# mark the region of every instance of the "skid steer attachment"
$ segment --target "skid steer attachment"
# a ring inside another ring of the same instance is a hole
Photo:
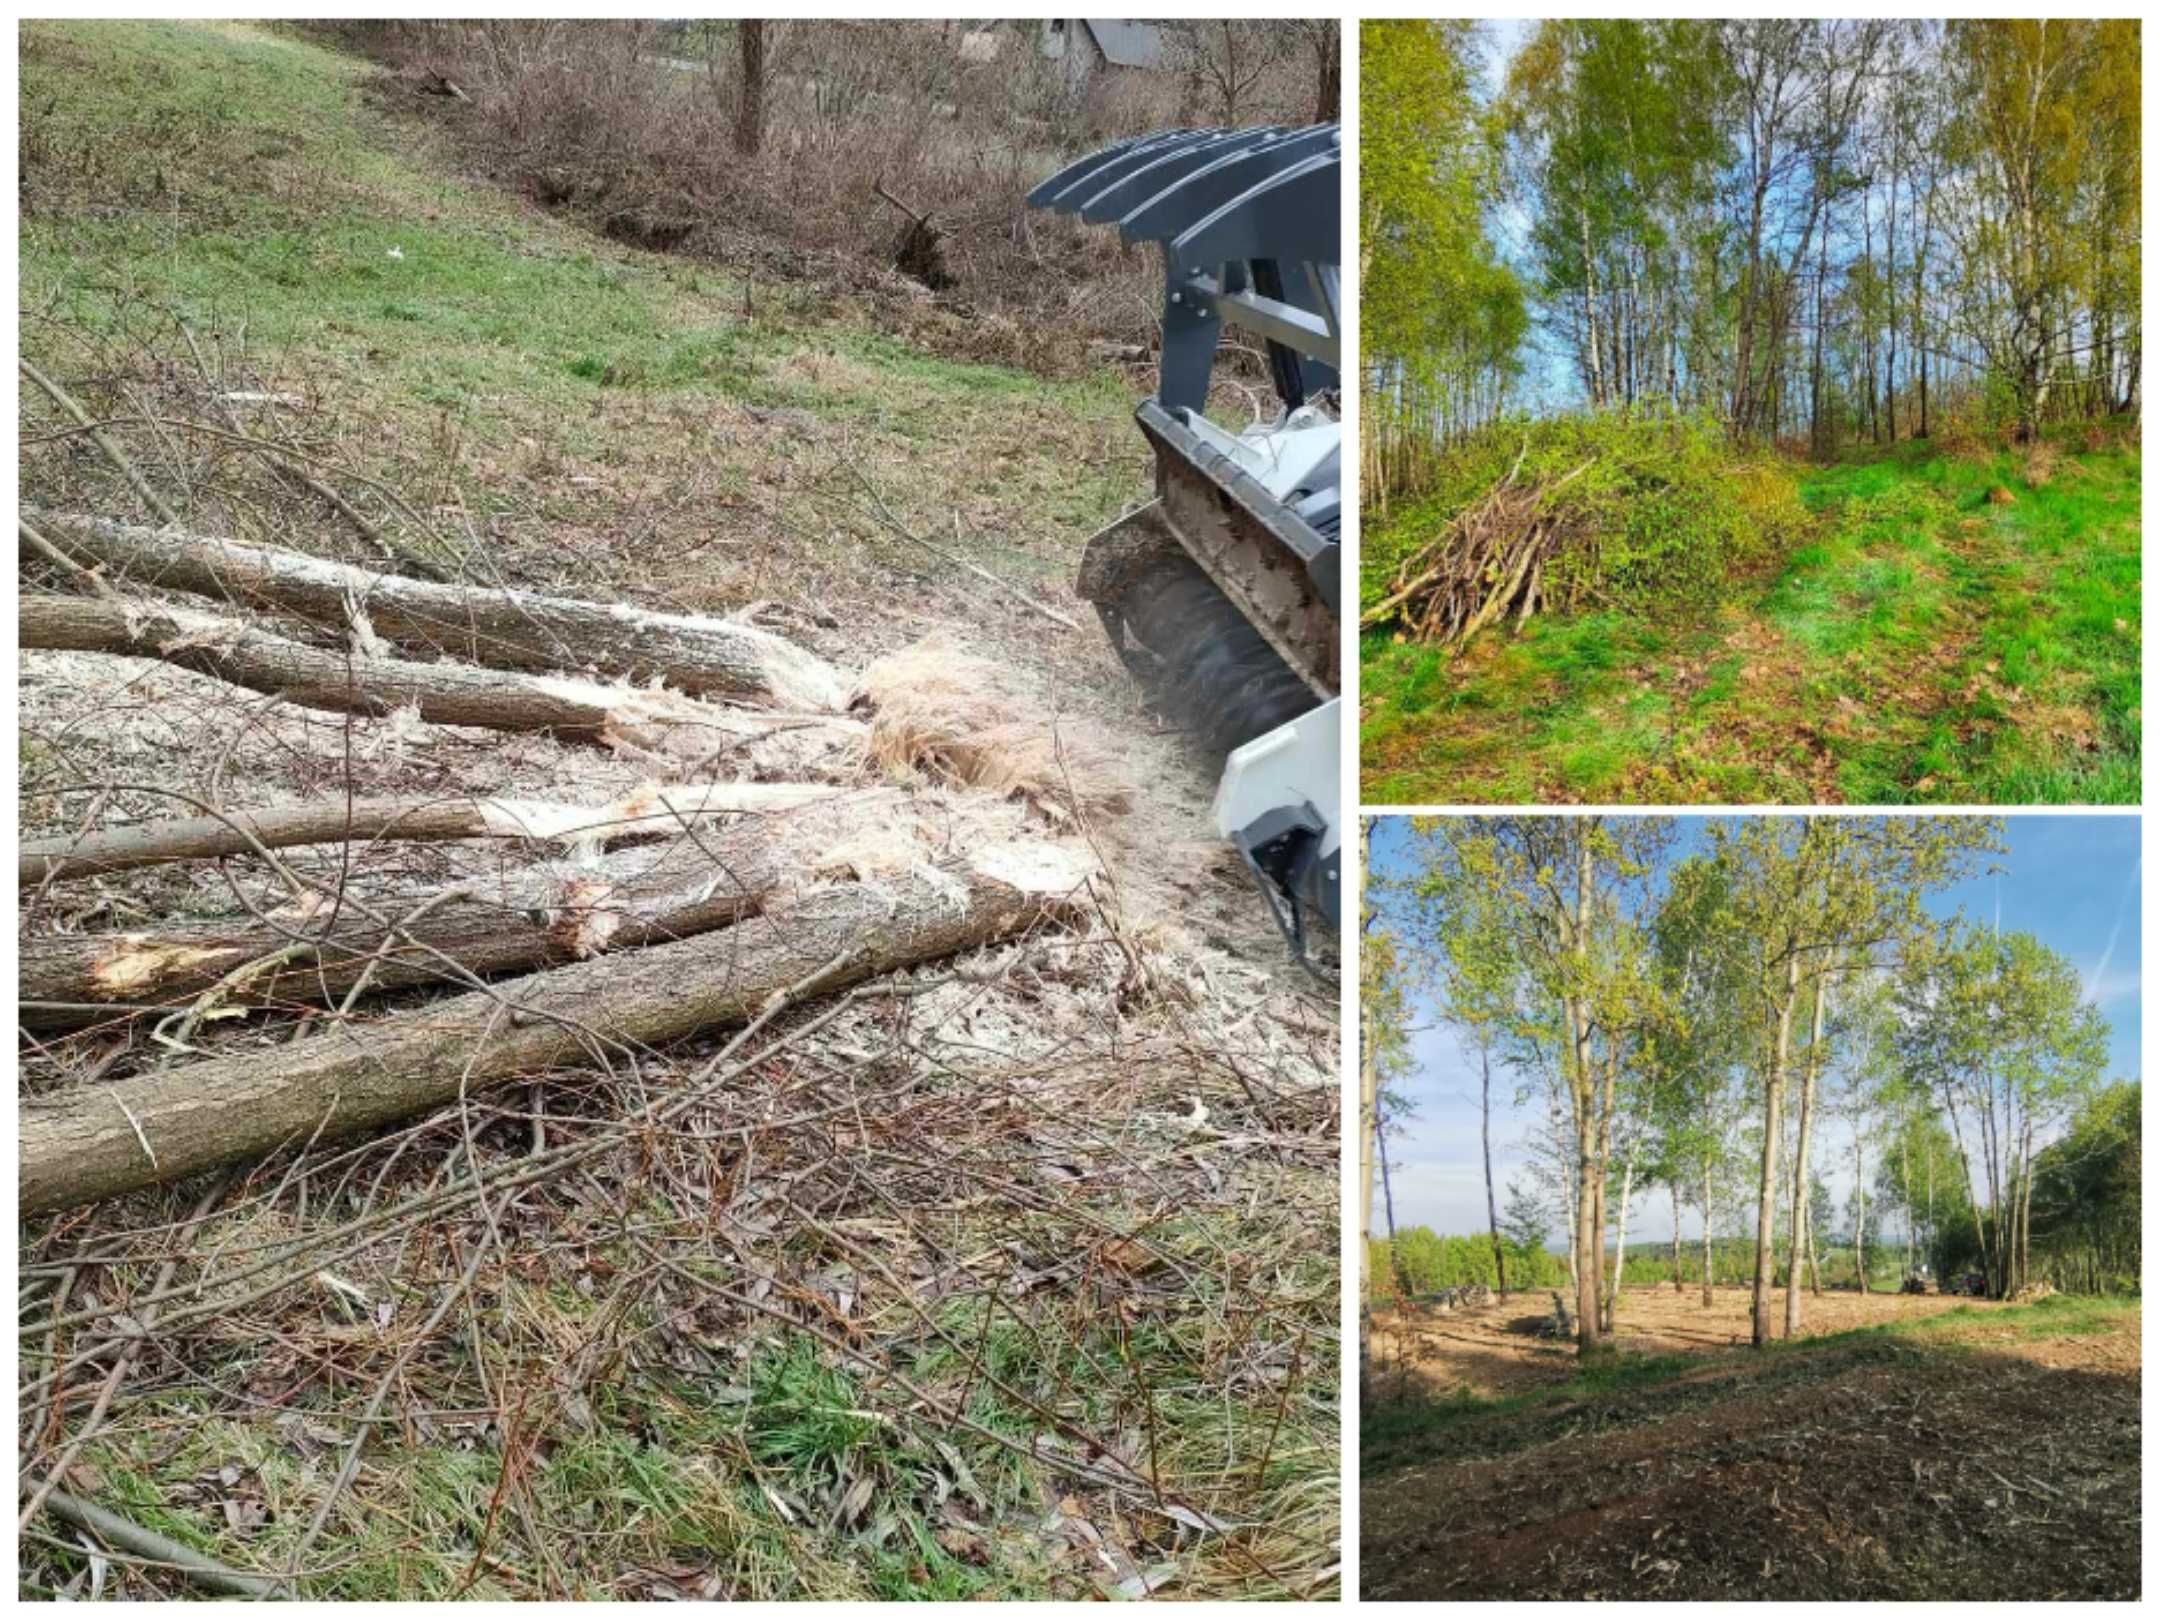
[[[1340,424],[1328,400],[1339,391],[1340,127],[1184,130],[1130,139],[1075,162],[1035,187],[1028,202],[1161,245],[1166,274],[1158,392],[1137,407],[1136,422],[1155,453],[1156,498],[1090,539],[1076,587],[1096,608],[1115,650],[1157,703],[1227,757],[1214,808],[1219,829],[1243,854],[1294,954],[1309,966],[1310,925],[1340,929]],[[1217,346],[1226,323],[1265,341],[1278,413],[1235,433],[1204,415]]]

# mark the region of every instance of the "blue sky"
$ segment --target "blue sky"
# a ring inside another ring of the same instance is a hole
[[[2140,1065],[2139,835],[2136,816],[2014,816],[2006,818],[2005,853],[1993,861],[2000,873],[1976,877],[1926,898],[1927,910],[1946,917],[1961,911],[1974,920],[2032,934],[2067,958],[2085,980],[2088,997],[2111,1024],[2110,1078],[2138,1078]],[[1407,1086],[1417,1114],[1389,1139],[1396,1219],[1401,1226],[1424,1224],[1442,1233],[1482,1231],[1486,1220],[1475,1060],[1421,1000],[1412,1007],[1414,1074]],[[1531,1120],[1512,1106],[1513,1085],[1494,1073],[1494,1183],[1502,1190],[1524,1163],[1522,1138]],[[1824,1125],[1811,1158],[1828,1167],[1826,1178],[1839,1211],[1851,1192],[1850,1139],[1834,1122]],[[1372,840],[1373,871],[1382,877],[1407,870],[1401,818],[1377,817]],[[1661,1196],[1630,1211],[1629,1238],[1647,1241],[1671,1237],[1671,1215]],[[1683,1214],[1683,1234],[1699,1231],[1692,1211]]]

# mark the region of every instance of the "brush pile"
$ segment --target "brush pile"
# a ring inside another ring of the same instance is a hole
[[[1400,559],[1381,601],[1361,615],[1361,628],[1399,620],[1407,637],[1449,645],[1465,642],[1490,625],[1510,619],[1519,627],[1533,617],[1548,594],[1547,563],[1565,544],[1571,531],[1564,515],[1552,509],[1549,498],[1588,470],[1589,462],[1551,481],[1522,483],[1520,455],[1505,480],[1443,527],[1437,537]]]
[[[1361,627],[1392,625],[1399,639],[1459,647],[1483,630],[1599,608],[1669,617],[1713,608],[1739,579],[1799,541],[1812,524],[1787,465],[1737,448],[1718,424],[1694,418],[1605,414],[1499,422],[1450,448],[1433,469],[1429,493],[1392,511],[1374,511],[1362,533]]]

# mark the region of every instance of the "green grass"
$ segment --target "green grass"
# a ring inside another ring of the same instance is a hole
[[[885,528],[855,477],[868,477],[902,523],[1021,581],[1068,577],[1080,542],[1145,491],[1146,447],[1130,427],[1131,385],[1111,369],[1056,379],[915,347],[840,294],[606,243],[491,186],[460,178],[438,137],[373,105],[372,68],[294,35],[248,24],[40,22],[22,28],[25,208],[19,238],[24,351],[80,385],[98,414],[130,415],[134,402],[106,392],[113,359],[153,350],[187,368],[180,323],[216,358],[311,400],[308,422],[336,441],[337,460],[424,503],[596,532],[641,503],[725,513],[734,538],[784,539],[837,569],[924,561]],[[754,562],[702,583],[719,596],[771,594]],[[61,461],[26,455],[25,486],[36,495]],[[603,570],[627,559],[615,549],[575,551],[578,567]]]
[[[1928,1316],[1881,1324],[1836,1337],[1877,1334],[1933,1340],[1954,1339],[1961,1335],[1977,1335],[1981,1339],[2005,1336],[2030,1341],[2077,1337],[2111,1330],[2139,1319],[2142,1301],[2136,1297],[2055,1294],[2029,1305],[1992,1309],[1962,1306]],[[1974,1347],[1970,1338],[1964,1348]]]
[[[1969,458],[1938,454],[1922,443],[1798,472],[1808,531],[1765,577],[1742,579],[1724,605],[1698,611],[1607,609],[1533,622],[1519,635],[1489,633],[1457,654],[1368,631],[1362,644],[1363,794],[1372,802],[2130,803],[2140,798],[2140,456],[2134,447],[2077,448],[2070,435],[2043,482],[2010,453]],[[1986,501],[1994,486],[2010,491],[2014,505]]]

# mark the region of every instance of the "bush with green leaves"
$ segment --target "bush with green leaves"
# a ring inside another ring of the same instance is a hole
[[[1545,571],[1544,598],[1553,607],[1612,605],[1658,610],[1699,609],[1721,598],[1738,574],[1795,544],[1810,522],[1791,471],[1776,457],[1736,449],[1718,424],[1700,417],[1606,413],[1500,421],[1452,449],[1439,463],[1430,495],[1369,523],[1364,532],[1363,601],[1369,607],[1383,598],[1398,564],[1439,536],[1456,518],[1512,477],[1518,485],[1552,489],[1539,509],[1555,519],[1564,541]]]
[[[1421,1225],[1400,1230],[1392,1241],[1378,1238],[1372,1242],[1368,1268],[1375,1298],[1390,1298],[1404,1291],[1414,1295],[1476,1284],[1498,1287],[1499,1279],[1492,1239],[1488,1234],[1442,1236]],[[1568,1286],[1565,1258],[1544,1250],[1505,1244],[1508,1289],[1517,1290]]]

